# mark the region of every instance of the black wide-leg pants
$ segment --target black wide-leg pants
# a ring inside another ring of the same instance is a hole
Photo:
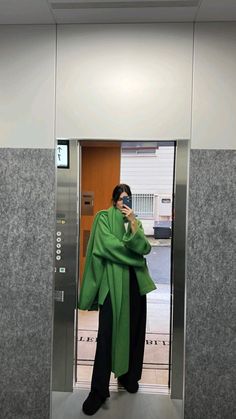
[[[129,365],[129,369],[127,373],[121,376],[126,382],[131,384],[138,381],[141,377],[144,351],[146,323],[146,295],[140,297],[136,275],[134,269],[130,266],[130,344]],[[109,385],[111,370],[112,338],[112,306],[109,292],[103,304],[104,305],[100,306],[99,317],[99,323],[96,352],[92,377],[91,390],[96,392],[103,398],[109,397]]]

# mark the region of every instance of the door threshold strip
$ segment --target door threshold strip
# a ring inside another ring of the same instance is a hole
[[[160,394],[169,395],[170,391],[167,385],[144,384],[143,384],[141,382],[139,385],[139,393],[146,394]],[[89,381],[85,380],[80,380],[74,384],[73,390],[75,391],[83,389],[84,390],[90,390],[91,384]],[[111,392],[126,391],[123,387],[118,386],[117,383],[111,383],[109,387]]]

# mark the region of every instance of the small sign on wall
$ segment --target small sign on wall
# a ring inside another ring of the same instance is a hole
[[[69,141],[67,140],[58,140],[57,147],[57,167],[60,168],[69,168]]]

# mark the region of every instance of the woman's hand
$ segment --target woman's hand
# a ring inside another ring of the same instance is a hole
[[[122,210],[121,208],[121,212],[125,215],[128,220],[129,221],[131,222],[135,220],[135,216],[133,210],[134,209],[132,209],[126,205],[124,203]]]
[[[134,233],[137,230],[138,226],[137,221],[134,214],[133,209],[124,204],[122,209],[121,211],[126,217],[130,223],[132,232]]]

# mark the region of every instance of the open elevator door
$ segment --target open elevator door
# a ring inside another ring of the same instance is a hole
[[[77,293],[78,233],[78,192],[79,154],[77,140],[58,140],[58,151],[60,155],[59,167],[57,169],[57,203],[55,261],[55,293],[54,316],[53,360],[52,379],[52,390],[57,391],[72,391],[75,380],[73,367],[76,352],[75,319]],[[171,334],[171,358],[172,362],[171,369],[171,397],[181,399],[183,395],[184,340],[184,306],[185,284],[185,256],[186,234],[187,173],[188,169],[188,140],[177,141],[177,152],[175,158],[175,180],[176,188],[174,193],[175,215],[172,256],[173,267],[172,272],[172,290],[173,306],[172,317],[173,326]],[[86,184],[86,189],[91,187]]]
[[[78,186],[79,160],[77,140],[57,140],[57,180],[56,203],[55,270],[54,318],[53,343],[52,382],[52,390],[57,391],[72,392],[74,383],[75,336],[75,318],[77,298],[77,288],[78,236]]]

